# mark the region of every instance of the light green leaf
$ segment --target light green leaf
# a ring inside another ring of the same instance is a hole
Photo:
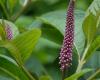
[[[93,0],[92,4],[90,6],[87,11],[87,14],[85,15],[89,15],[91,13],[96,16],[99,14],[100,14],[100,0]]]
[[[91,44],[88,49],[86,53],[85,60],[89,59],[91,55],[92,55],[94,51],[100,47],[100,36],[98,36]]]
[[[21,34],[14,39],[10,41],[0,41],[0,47],[4,47],[8,49],[12,55],[16,60],[18,62],[21,64],[22,64],[22,61],[26,61],[28,59],[32,52],[34,47],[36,44],[41,34],[41,31],[39,29],[35,29],[33,30],[32,30],[25,32],[22,34]]]
[[[6,74],[12,77],[12,79],[17,80],[29,80],[25,74],[23,73],[25,72],[22,72],[14,60],[6,56],[2,55],[0,55],[0,70],[4,72]],[[0,72],[0,74],[1,74],[1,73]]]
[[[85,69],[80,72],[76,73],[69,77],[64,80],[76,80],[83,75],[88,72],[92,70],[90,69]]]
[[[56,11],[45,14],[37,18],[39,19],[45,23],[52,26],[47,27],[43,27],[42,26],[43,32],[46,32],[45,34],[45,36],[47,32],[47,35],[49,32],[49,35],[46,37],[51,36],[49,38],[52,36],[54,37],[52,39],[60,35],[63,35],[63,37],[65,32],[66,18],[66,10],[58,10],[60,11]],[[82,53],[84,46],[85,42],[85,38],[82,30],[82,23],[84,15],[84,12],[82,11],[76,10],[75,13],[75,35],[74,44],[78,52],[78,53]],[[55,32],[55,29],[57,32],[57,29],[60,33],[56,35],[54,35],[56,34],[50,36],[51,33],[52,34],[51,32],[50,34],[50,31]],[[61,44],[62,42],[62,40],[58,43]],[[62,37],[60,39],[64,39]],[[55,42],[57,41],[52,40]],[[54,39],[57,40],[58,40],[58,39]]]
[[[85,19],[83,23],[83,28],[85,35],[87,39],[87,44],[90,44],[93,40],[95,36],[97,30],[98,24],[97,26],[98,21],[98,17],[94,16],[91,12]]]
[[[16,56],[16,58],[21,58],[22,61],[26,61],[28,59],[32,52],[34,47],[36,44],[41,34],[41,31],[38,29],[33,29],[35,30],[31,30],[19,35],[20,36],[18,36],[7,45],[8,51],[9,49],[11,53],[12,51],[13,56]]]

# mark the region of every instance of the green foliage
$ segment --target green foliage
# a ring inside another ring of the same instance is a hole
[[[90,46],[86,54],[85,60],[86,58],[86,60],[93,54],[94,50],[95,52],[97,48],[98,49],[100,46],[100,36],[98,36],[93,42]]]
[[[12,53],[13,57],[16,56],[15,59],[16,57],[18,61],[19,60],[26,61],[27,59],[27,57],[28,59],[31,54],[33,49],[33,48],[37,42],[38,38],[39,38],[41,33],[39,29],[33,29],[35,30],[28,31],[16,37],[14,40],[10,41],[11,42],[4,46]]]
[[[61,80],[62,76],[61,71],[60,72],[58,61],[59,63],[59,58],[58,60],[60,50],[65,32],[66,20],[66,0],[6,0],[0,0],[0,30],[0,80]],[[75,17],[75,29],[74,27],[75,33],[74,42],[72,66],[65,71],[66,72],[65,76],[66,80],[91,79],[89,80],[95,79],[95,80],[100,78],[100,76],[98,76],[100,65],[100,60],[99,56],[100,50],[100,35],[99,31],[100,25],[99,21],[100,13],[100,0],[88,0],[90,1],[84,0],[77,0],[76,4]],[[3,24],[7,24],[10,26],[13,33],[13,39],[11,40],[7,40],[5,36],[5,25]],[[86,15],[84,10],[85,9],[87,9]],[[15,23],[16,25],[13,24]]]
[[[29,80],[27,77],[18,66],[16,62],[12,59],[6,56],[2,55],[0,55],[0,70],[1,70],[7,74],[9,74],[9,77],[10,75],[13,79],[17,80],[21,80],[24,79],[25,80]],[[1,73],[0,72],[0,74],[1,74]]]
[[[55,29],[52,29],[54,28],[41,27],[44,29],[42,29],[44,33],[48,34],[47,38],[49,35],[49,40],[50,38],[49,34],[50,35],[52,34],[50,33],[49,32],[54,31],[52,33],[55,32],[55,30],[56,28],[61,34],[59,34],[57,34],[58,37],[57,38],[60,37],[58,38],[61,39],[63,38],[59,36],[61,35],[62,34],[64,37],[65,25],[67,24],[65,23],[66,19],[65,15],[66,17],[66,10],[59,10],[61,11],[57,11],[51,12],[40,17],[38,18],[41,20],[45,23],[50,25],[53,26]],[[80,53],[81,54],[83,50],[85,42],[84,33],[83,35],[82,27],[82,23],[84,15],[84,12],[82,11],[76,10],[75,13],[75,36],[74,43],[76,50],[77,48],[78,53]],[[55,38],[54,36],[52,39],[56,38],[56,36],[56,34],[54,33],[55,35],[54,34]],[[59,44],[63,43],[62,42],[62,40],[61,41]],[[51,30],[48,32],[47,33],[47,30]],[[58,39],[55,40],[57,41]],[[79,33],[80,31],[80,35]]]
[[[93,41],[96,34],[97,29],[98,25],[97,26],[98,20],[99,17],[96,18],[96,16],[94,16],[91,12],[85,19],[83,23],[83,28],[85,35],[87,39],[87,45],[88,45]]]

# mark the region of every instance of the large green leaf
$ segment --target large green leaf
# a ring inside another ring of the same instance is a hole
[[[94,52],[94,51],[100,47],[100,36],[98,36],[91,44],[88,49],[86,53],[85,60],[89,59],[90,57]]]
[[[90,44],[93,40],[95,36],[97,30],[98,24],[97,26],[98,20],[99,17],[94,16],[91,12],[84,20],[83,24],[83,28],[85,35],[87,39],[87,44]]]
[[[18,80],[29,80],[25,74],[24,75],[24,71],[23,73],[20,68],[18,66],[14,60],[6,56],[2,55],[0,55],[0,70],[4,72],[10,76],[13,78],[11,79]],[[0,74],[2,74],[1,72]],[[1,78],[0,77],[0,79],[1,79]]]
[[[2,45],[9,50],[14,58],[19,62],[26,61],[28,59],[32,52],[34,47],[38,40],[41,34],[41,31],[38,29],[33,29],[35,30],[31,30],[26,32],[22,34],[21,34],[14,39],[8,42],[6,42],[0,41],[0,45],[2,48]]]
[[[58,10],[60,11],[56,11],[48,13],[43,15],[38,18],[39,19],[45,23],[49,25],[52,25],[48,27],[41,27],[44,29],[42,29],[44,33],[45,31],[45,36],[47,34],[48,36],[46,37],[50,37],[49,38],[52,36],[53,38],[57,37],[62,34],[63,36],[65,32],[63,31],[65,31],[66,19],[66,10]],[[83,22],[84,12],[82,11],[76,10],[75,13],[75,35],[74,44],[78,52],[78,53],[82,53],[85,42],[84,33],[83,35],[82,26],[82,20]],[[59,34],[55,35],[56,34],[53,35],[52,33],[53,32],[55,32],[55,29],[59,31]],[[60,43],[61,45],[62,41],[61,39]],[[49,28],[52,26],[53,28]],[[57,38],[55,41],[58,40]],[[52,34],[51,36],[50,36],[50,34]],[[63,39],[64,38],[59,38],[62,39]],[[52,31],[51,33],[50,30],[51,31]],[[49,35],[48,34],[49,33]]]
[[[90,69],[85,69],[81,71],[77,73],[76,73],[69,77],[64,80],[76,80],[83,75],[88,72],[92,70]]]
[[[31,30],[26,32],[22,34],[17,37],[15,37],[17,38],[11,41],[11,45],[14,47],[16,52],[14,52],[17,56],[19,54],[21,57],[23,61],[27,60],[31,54],[33,50],[33,49],[37,42],[41,34],[41,31],[38,29],[33,29],[35,30]],[[18,52],[18,54],[15,53]],[[10,47],[9,46],[9,48],[10,48]]]

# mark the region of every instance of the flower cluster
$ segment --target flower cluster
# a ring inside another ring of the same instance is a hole
[[[72,50],[73,46],[74,34],[74,2],[75,4],[74,0],[70,0],[70,1],[67,13],[67,18],[66,25],[65,34],[62,47],[61,50],[59,59],[60,59],[59,65],[60,64],[61,65],[61,69],[62,71],[67,68],[71,65],[72,57]]]
[[[7,23],[5,27],[6,37],[9,41],[10,40],[13,38],[13,34],[11,28]]]

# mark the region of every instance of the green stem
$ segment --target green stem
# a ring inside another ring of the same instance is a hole
[[[64,80],[64,71],[62,71],[62,80]]]
[[[21,66],[22,69],[26,74],[29,78],[29,80],[36,80],[27,70],[24,66]]]
[[[4,5],[1,0],[0,1],[0,3],[4,13],[7,19],[9,20],[9,16],[7,11]]]
[[[94,73],[94,74],[90,76],[87,80],[93,80],[94,77],[100,73],[100,69],[98,70]]]
[[[22,71],[26,74],[29,79],[30,80],[35,80],[35,79],[28,71],[23,65],[23,63],[21,59],[20,54],[18,58],[16,58],[16,61]]]
[[[35,79],[28,71],[23,65],[23,61],[22,63],[21,59],[20,57],[18,61],[16,58],[16,61],[22,71],[26,74],[29,79],[30,80],[35,80]]]
[[[78,66],[76,72],[80,72],[80,70],[81,70],[83,66],[86,61],[85,62],[85,57],[89,48],[90,44],[89,46],[88,44],[84,52],[81,60],[79,60]]]
[[[85,62],[86,61],[79,61],[78,68],[77,66],[76,72],[80,72]]]

